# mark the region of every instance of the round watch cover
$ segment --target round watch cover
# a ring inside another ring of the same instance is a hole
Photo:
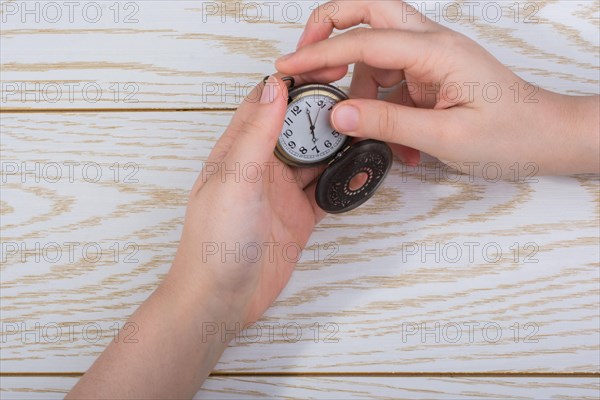
[[[386,143],[376,140],[368,139],[356,143],[348,147],[334,158],[318,179],[315,193],[316,201],[320,208],[329,213],[334,214],[347,212],[356,208],[371,198],[383,181],[390,169],[393,161],[392,151]],[[359,186],[354,182],[359,181]]]

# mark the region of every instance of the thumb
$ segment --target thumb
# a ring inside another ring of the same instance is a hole
[[[331,115],[331,123],[337,131],[355,137],[367,137],[391,143],[397,143],[423,151],[433,155],[441,148],[440,139],[442,139],[444,129],[449,121],[448,110],[438,110],[424,109],[395,104],[380,100],[352,99],[340,103],[336,105]]]
[[[261,165],[269,160],[272,155],[282,129],[287,105],[287,88],[284,82],[272,75],[262,84],[260,96],[248,106],[247,117],[240,126],[237,137],[226,157],[227,163],[239,163],[243,165],[249,163],[257,163]]]

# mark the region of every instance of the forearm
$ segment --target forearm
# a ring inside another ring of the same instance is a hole
[[[220,327],[223,322],[231,329],[238,323],[234,313],[207,287],[193,287],[180,277],[169,275],[166,280],[139,308],[127,321],[139,328],[133,340],[123,340],[129,332],[121,331],[117,340],[113,341],[67,396],[74,399],[87,398],[143,398],[147,399],[190,398],[195,394],[216,363],[232,337],[228,337],[223,340],[219,334],[203,335],[203,330],[207,325]]]
[[[267,179],[270,174],[263,170],[258,181],[248,181],[201,174],[192,189],[177,254],[165,281],[139,308],[128,321],[137,327],[136,343],[126,342],[127,328],[119,334],[117,342],[112,342],[66,398],[132,398],[143,399],[190,398],[197,392],[228,344],[243,327],[245,323],[257,320],[275,299],[288,281],[297,262],[265,244],[305,244],[316,224],[324,215],[317,207],[308,182],[302,184],[281,178]],[[216,144],[207,161],[207,165],[231,165],[235,164],[278,165],[276,177],[290,176],[291,172],[277,162],[273,152],[284,123],[288,96],[285,82],[272,75],[266,82],[259,84],[238,108],[228,128]],[[258,257],[248,259],[238,250],[246,244],[257,245]],[[268,83],[270,90],[263,90]]]

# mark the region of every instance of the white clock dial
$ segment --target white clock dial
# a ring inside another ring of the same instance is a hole
[[[339,101],[331,96],[320,91],[316,91],[296,98],[289,104],[282,132],[279,138],[279,148],[293,161],[300,164],[319,164],[341,151],[348,137],[336,131],[330,124],[330,115],[334,105]]]

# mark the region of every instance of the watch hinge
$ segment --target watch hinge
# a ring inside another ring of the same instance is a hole
[[[344,149],[337,153],[335,156],[328,164],[329,165],[333,164],[336,161],[340,158],[350,149],[351,145],[347,145]]]

